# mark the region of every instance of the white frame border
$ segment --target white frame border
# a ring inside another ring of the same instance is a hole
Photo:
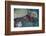
[[[40,6],[28,6],[16,5],[11,5],[11,16],[12,14],[11,19],[11,31],[22,31],[33,30],[42,30],[42,7]],[[14,25],[14,8],[21,8],[28,9],[26,8],[31,9],[39,9],[39,27],[27,27],[15,28]]]

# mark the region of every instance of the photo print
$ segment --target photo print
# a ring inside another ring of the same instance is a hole
[[[28,9],[20,8],[14,8],[14,27],[39,27],[39,9],[30,9],[26,8]]]

